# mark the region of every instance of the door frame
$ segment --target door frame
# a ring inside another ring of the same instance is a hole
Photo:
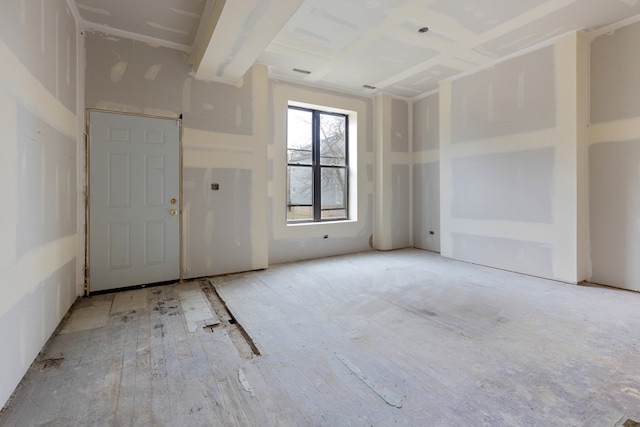
[[[160,116],[137,113],[124,112],[94,108],[86,108],[85,115],[85,132],[84,136],[85,148],[85,189],[84,193],[85,205],[85,224],[84,228],[85,240],[85,276],[84,296],[87,297],[91,296],[90,264],[90,207],[89,203],[90,199],[90,150],[91,146],[90,121],[91,113],[96,112],[128,116],[176,121],[179,123],[179,135],[178,139],[179,149],[179,204],[178,209],[179,231],[179,283],[183,283],[183,221],[182,217],[183,211],[183,147],[182,143],[183,131],[183,126],[182,113],[177,117]],[[135,285],[134,288],[146,285]]]

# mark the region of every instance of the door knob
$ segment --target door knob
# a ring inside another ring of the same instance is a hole
[[[177,211],[174,209],[173,208],[170,212],[170,215],[174,215],[173,216],[177,215]]]

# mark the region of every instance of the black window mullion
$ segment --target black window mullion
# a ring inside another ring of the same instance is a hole
[[[313,199],[314,221],[320,221],[321,217],[321,172],[320,165],[321,161],[320,150],[320,116],[319,111],[313,111],[313,119],[312,124],[313,128],[312,137],[312,147],[313,155],[312,153],[313,175]]]

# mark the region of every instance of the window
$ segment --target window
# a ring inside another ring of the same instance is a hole
[[[293,106],[289,106],[287,125],[287,222],[313,222],[348,219],[348,214],[348,119],[348,115]]]

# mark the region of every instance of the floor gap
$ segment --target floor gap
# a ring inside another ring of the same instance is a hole
[[[234,316],[211,282],[207,279],[201,279],[200,283],[203,292],[221,322],[218,326],[222,327],[226,331],[241,357],[246,360],[261,355],[259,350],[250,336]],[[214,327],[205,326],[210,332],[214,333]]]

